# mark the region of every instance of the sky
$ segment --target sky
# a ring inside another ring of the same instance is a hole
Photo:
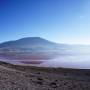
[[[56,42],[60,43],[77,44],[90,44],[90,0],[0,0],[0,42],[8,41],[10,40],[14,40],[25,37],[40,37]]]

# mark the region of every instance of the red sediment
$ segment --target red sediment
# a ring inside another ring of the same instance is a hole
[[[44,61],[20,61],[21,63],[26,64],[40,64]]]
[[[53,58],[52,54],[50,57],[50,55],[40,54],[0,54],[0,58],[1,57],[11,60],[48,60]]]

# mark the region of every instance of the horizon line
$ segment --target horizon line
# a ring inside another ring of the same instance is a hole
[[[36,37],[32,36],[30,37],[23,37],[21,38],[8,40],[0,42],[0,44],[7,42],[14,41],[26,38],[39,38],[47,40],[51,42],[58,43],[56,44],[60,44],[73,45],[81,45],[90,46],[90,44],[89,43],[85,44],[87,43],[69,43],[61,42],[57,42],[43,38],[44,37],[34,36]]]

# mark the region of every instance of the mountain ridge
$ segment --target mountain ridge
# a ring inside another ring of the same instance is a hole
[[[26,37],[24,38],[23,38],[16,40],[4,42],[0,44],[0,48],[11,47],[9,48],[14,47],[25,47],[38,46],[49,46],[47,47],[52,46],[50,47],[54,46],[58,46],[61,45],[62,46],[66,44],[61,44],[50,41],[40,37]]]

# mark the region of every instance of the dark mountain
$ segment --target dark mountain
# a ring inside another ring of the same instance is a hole
[[[44,59],[46,60],[62,56],[71,55],[81,53],[81,50],[83,50],[82,52],[86,50],[83,49],[84,47],[81,48],[81,46],[79,47],[71,45],[64,44],[60,44],[52,42],[42,38],[38,37],[27,37],[29,38],[24,38],[17,40],[5,42],[0,44],[0,57],[2,57],[6,58],[10,60],[11,58],[11,60],[16,59],[17,61],[17,59],[21,60],[19,59],[24,60],[22,59],[27,60],[27,59],[30,60],[44,60]]]
[[[0,57],[2,57],[10,59],[26,59],[24,60],[28,59],[33,60],[33,59],[35,60],[40,59],[38,60],[42,59],[40,60],[44,59],[48,59],[56,57],[58,55],[59,55],[59,52],[61,52],[60,54],[62,54],[64,53],[65,55],[65,52],[63,48],[67,46],[67,45],[62,44],[58,44],[44,39],[39,37],[29,37],[27,38],[23,38],[18,40],[5,42],[0,44]]]
[[[48,47],[51,46],[56,46],[60,45],[53,42],[49,41],[39,37],[29,37],[27,38],[23,38],[18,40],[5,42],[0,44],[0,48],[28,48],[33,47],[37,46],[35,47],[40,46],[45,46],[43,47],[48,46]]]

